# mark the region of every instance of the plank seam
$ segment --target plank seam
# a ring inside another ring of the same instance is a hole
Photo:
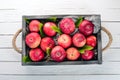
[[[4,11],[13,10],[18,10],[14,8],[0,8],[0,10],[6,10]]]
[[[85,76],[92,75],[90,76],[95,75],[120,75],[120,74],[0,74],[0,75],[5,76],[3,75],[8,76],[81,76],[79,75]]]

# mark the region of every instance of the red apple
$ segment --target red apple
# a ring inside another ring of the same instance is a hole
[[[94,30],[94,24],[91,22],[87,20],[83,20],[80,24],[79,27],[79,31],[85,35],[86,36],[88,36],[92,34]]]
[[[76,33],[73,37],[72,39],[74,46],[79,47],[83,47],[86,43],[86,39],[84,35],[80,33]]]
[[[29,30],[32,32],[39,32],[39,25],[41,23],[37,20],[32,20],[29,25]]]
[[[43,30],[47,36],[52,36],[56,35],[56,32],[53,30],[52,29],[53,26],[56,27],[56,24],[52,22],[48,22],[44,24],[43,29]]]
[[[82,59],[87,60],[91,60],[93,58],[94,54],[95,53],[91,50],[86,50],[85,53],[82,54]]]
[[[79,52],[76,48],[72,47],[70,48],[68,48],[66,52],[67,54],[67,59],[70,60],[76,60],[80,57],[80,53]]]
[[[92,36],[87,37],[87,45],[94,47],[95,47],[97,42],[96,43],[96,38],[93,34]]]
[[[72,44],[72,40],[70,36],[66,34],[63,34],[59,36],[58,39],[58,45],[62,46],[63,48],[67,48]]]
[[[55,45],[55,43],[53,39],[49,37],[44,37],[46,38],[42,38],[40,45],[43,51],[46,51],[48,49],[46,48],[52,49]]]
[[[59,62],[63,61],[66,57],[66,53],[64,49],[65,48],[63,48],[60,46],[55,46],[52,50],[50,56],[51,54],[51,58],[55,61]]]
[[[74,32],[75,28],[75,24],[72,18],[65,18],[61,20],[59,26],[62,32],[66,34],[72,34],[70,33]]]
[[[39,46],[41,39],[40,35],[38,33],[32,32],[33,33],[28,33],[30,34],[26,35],[25,41],[27,45],[31,48],[35,48]]]
[[[44,58],[44,54],[42,50],[38,48],[34,48],[36,49],[31,49],[29,53],[30,59],[33,61],[40,61]]]

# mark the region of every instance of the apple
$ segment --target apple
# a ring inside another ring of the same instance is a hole
[[[86,50],[85,53],[82,54],[82,59],[87,60],[91,60],[93,58],[94,54],[95,53],[91,50]]]
[[[92,34],[94,30],[94,24],[88,20],[84,20],[80,23],[79,27],[79,31],[85,35],[86,36],[88,36]]]
[[[69,60],[73,60],[73,61],[78,59],[80,57],[80,53],[79,52],[76,48],[72,47],[70,48],[68,48],[66,52],[67,54],[67,59]]]
[[[90,46],[95,47],[97,42],[96,39],[97,38],[93,35],[92,35],[88,37],[87,36],[86,43],[86,44]]]
[[[41,23],[37,20],[32,20],[29,25],[29,30],[32,32],[39,32],[39,25]]]
[[[29,53],[30,59],[33,61],[41,61],[44,57],[44,52],[39,48],[34,48],[36,49],[31,49]]]
[[[63,48],[60,46],[55,46],[52,50],[50,54],[51,58],[55,61],[59,62],[63,61],[66,57],[66,53],[64,49],[65,48]]]
[[[25,41],[28,47],[29,46],[31,48],[35,48],[39,46],[41,41],[41,38],[39,34],[34,32],[30,32],[32,33],[27,34],[25,40]]]
[[[43,38],[42,39],[40,45],[43,51],[46,51],[48,48],[51,49],[55,46],[55,43],[53,39],[49,37],[45,37]]]
[[[53,30],[52,29],[53,25],[55,27],[57,27],[55,23],[51,22],[46,22],[43,27],[43,30],[46,35],[51,37],[52,36],[56,35],[56,32]]]
[[[86,39],[84,35],[80,33],[76,33],[73,37],[72,39],[74,46],[79,47],[83,47],[86,43]]]
[[[59,24],[59,26],[62,32],[66,34],[72,34],[70,33],[74,32],[75,28],[75,24],[72,18],[65,18],[61,20]]]
[[[72,42],[72,40],[70,36],[66,34],[63,34],[59,36],[57,40],[58,41],[58,45],[62,46],[63,48],[67,48],[71,46]]]

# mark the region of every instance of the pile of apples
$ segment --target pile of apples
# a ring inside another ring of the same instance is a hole
[[[48,58],[53,61],[60,62],[67,60],[72,61],[78,60],[80,59],[85,60],[89,60],[93,59],[95,52],[94,53],[94,48],[95,48],[97,43],[96,41],[96,37],[97,36],[93,35],[94,28],[94,24],[90,21],[85,19],[81,21],[78,25],[78,28],[75,24],[75,21],[71,18],[62,18],[57,25],[56,23],[51,21],[43,23],[42,24],[40,20],[31,20],[28,26],[30,31],[26,36],[25,40],[26,44],[30,49],[29,54],[29,56],[31,60],[36,62],[41,61],[49,59]],[[87,45],[93,48],[89,50],[85,50],[81,53],[80,49]],[[52,38],[57,35],[56,41]],[[75,33],[72,35],[70,34]],[[77,31],[75,30],[78,29]],[[44,37],[43,35],[44,33]]]

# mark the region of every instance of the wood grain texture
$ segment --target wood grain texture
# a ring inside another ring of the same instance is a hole
[[[120,14],[120,10],[119,8],[115,9],[113,9],[109,8],[111,9],[105,8],[106,9],[102,8],[104,9],[100,8],[102,9],[94,8],[89,8],[91,9],[87,8],[89,9],[83,8],[79,8],[79,6],[76,8],[61,8],[61,7],[59,8],[55,7],[41,8],[40,4],[37,9],[31,8],[26,9],[26,8],[14,10],[0,10],[0,14],[1,12],[0,17],[1,18],[0,21],[1,23],[6,22],[20,22],[22,21],[22,17],[20,16],[27,15],[57,15],[62,14],[60,15],[64,14],[62,15],[67,14],[100,14],[101,16],[101,20],[104,21],[119,21],[120,23],[120,16],[119,12]],[[53,6],[52,4],[51,6]],[[111,13],[113,14],[110,14]]]
[[[68,75],[96,75],[94,74],[99,75],[104,75],[102,74],[107,75],[107,74],[110,75],[120,75],[120,70],[119,72],[120,67],[118,66],[120,66],[120,62],[103,62],[103,64],[101,65],[96,64],[88,65],[62,65],[46,66],[21,66],[21,62],[0,62],[0,65],[2,65],[0,69],[0,74],[10,74],[14,75],[16,74],[20,74],[24,75],[23,74],[27,75],[31,74],[29,75],[44,75],[42,74],[47,75],[63,75],[63,76],[67,74]]]
[[[19,21],[23,20],[21,18],[22,15],[45,15],[50,14],[48,15],[57,14],[101,14],[102,20],[103,21],[120,21],[120,7],[119,5],[120,1],[118,0],[105,0],[107,1],[102,0],[98,1],[100,0],[92,0],[91,2],[88,0],[78,0],[80,1],[76,0],[59,0],[61,1],[51,0],[52,1],[47,0],[41,1],[37,0],[33,0],[29,1],[30,0],[23,0],[25,1],[21,0],[20,1],[16,0],[12,0],[11,2],[7,3],[6,4],[7,0],[4,0],[4,2],[3,0],[1,4],[0,2],[1,7],[0,5],[0,22],[10,22]],[[108,2],[110,3],[107,3]]]
[[[66,76],[56,75],[51,76],[45,75],[25,75],[27,76],[21,75],[13,75],[15,76],[11,75],[0,75],[0,79],[3,80],[9,79],[10,80],[34,80],[32,79],[37,80],[107,80],[107,79],[111,80],[115,79],[113,80],[119,80],[120,78],[120,76],[118,75],[64,75]]]

